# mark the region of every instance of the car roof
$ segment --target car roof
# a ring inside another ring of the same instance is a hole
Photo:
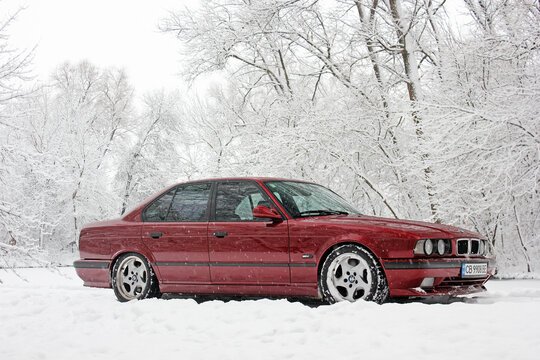
[[[221,178],[210,178],[194,180],[190,180],[178,183],[177,184],[191,183],[194,182],[217,181],[243,180],[252,180],[261,182],[268,181],[283,181],[306,182],[310,182],[305,180],[292,179],[272,177],[223,177]]]

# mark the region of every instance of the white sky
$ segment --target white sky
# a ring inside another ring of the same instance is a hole
[[[19,16],[9,31],[11,36],[10,43],[20,49],[36,47],[33,65],[34,72],[40,79],[46,79],[57,66],[66,61],[75,63],[83,60],[87,60],[101,67],[113,66],[126,69],[131,82],[139,94],[150,90],[162,88],[171,89],[184,86],[180,76],[181,66],[179,54],[180,44],[173,35],[159,32],[156,24],[171,11],[198,4],[196,0],[22,0],[0,0],[0,18],[5,18],[7,9],[12,12],[22,5],[26,8]]]
[[[66,61],[76,63],[85,60],[102,67],[112,66],[125,69],[138,94],[157,89],[185,89],[185,84],[180,75],[182,65],[179,54],[180,44],[172,34],[166,34],[158,31],[158,23],[171,11],[180,9],[186,6],[192,7],[198,4],[200,0],[0,0],[0,20],[20,7],[25,7],[9,30],[11,44],[21,49],[36,47],[33,65],[34,74],[41,79],[47,79],[56,67]],[[219,81],[214,75],[204,77],[195,84],[194,89],[204,92],[212,82]],[[461,22],[457,5],[453,0],[446,3],[453,21]]]

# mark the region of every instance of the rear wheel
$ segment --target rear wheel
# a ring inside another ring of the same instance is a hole
[[[384,302],[388,296],[388,285],[382,268],[372,254],[368,251],[360,246],[347,244],[338,247],[331,252],[324,262],[319,275],[319,286],[323,295],[323,299],[329,303],[344,301],[354,302],[360,299],[380,303]]]
[[[159,288],[157,279],[151,267],[145,257],[136,253],[128,253],[120,256],[113,267],[112,274],[112,286],[116,296],[120,302],[126,302],[135,299],[142,299],[157,296],[159,295]]]

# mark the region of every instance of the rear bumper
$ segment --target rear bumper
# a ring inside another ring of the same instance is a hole
[[[391,296],[395,297],[412,296],[464,295],[484,291],[484,284],[493,276],[495,269],[495,263],[493,259],[464,258],[449,258],[447,259],[411,259],[387,260],[383,262]],[[488,262],[488,271],[487,275],[481,277],[465,278],[461,276],[461,268],[463,263],[471,264]]]
[[[77,274],[84,282],[84,286],[94,287],[109,288],[111,287],[110,280],[110,266],[111,262],[107,260],[76,260],[73,264]]]

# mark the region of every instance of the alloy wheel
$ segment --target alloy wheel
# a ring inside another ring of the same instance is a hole
[[[138,298],[149,285],[149,272],[145,263],[138,257],[133,255],[124,258],[118,268],[116,275],[116,287],[120,294],[127,300]]]
[[[331,263],[327,273],[327,283],[328,289],[333,297],[337,301],[342,301],[346,300],[352,302],[365,298],[371,291],[373,279],[371,271],[368,262],[358,255],[353,253],[344,253],[336,257]]]

